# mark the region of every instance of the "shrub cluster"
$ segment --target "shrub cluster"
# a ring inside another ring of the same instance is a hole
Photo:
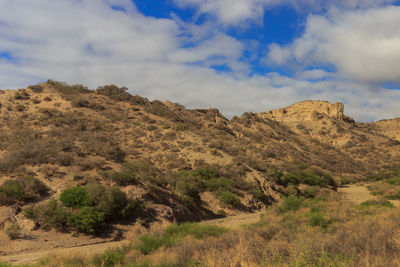
[[[39,199],[48,193],[48,189],[42,182],[35,178],[31,176],[21,177],[14,180],[6,180],[0,187],[0,205],[11,205],[15,203],[25,203],[34,201]]]
[[[144,254],[148,254],[152,252],[157,250],[162,247],[171,247],[175,245],[179,242],[185,237],[190,235],[197,239],[203,239],[209,237],[209,236],[218,237],[227,232],[228,230],[224,228],[214,225],[201,225],[197,223],[184,223],[179,225],[172,225],[166,228],[165,232],[162,236],[158,236],[151,234],[142,235],[139,237],[139,241],[135,246],[135,248]]]
[[[61,230],[71,228],[84,233],[95,234],[107,222],[117,219],[127,217],[131,215],[137,203],[128,199],[125,193],[116,187],[105,187],[99,184],[89,184],[84,187],[71,187],[63,191],[60,197],[60,203],[56,200],[52,200],[46,203],[25,209],[24,211],[27,216],[35,220],[39,224],[48,228],[55,228]]]
[[[177,179],[175,186],[177,191],[183,195],[186,200],[197,203],[200,201],[200,193],[205,191],[214,192],[222,202],[236,208],[240,206],[240,201],[237,195],[233,193],[235,184],[234,185],[234,180],[224,177],[220,176],[217,171],[209,168],[199,168],[192,171],[179,171]]]
[[[66,83],[56,81],[52,80],[48,80],[47,83],[48,84],[52,86],[53,88],[61,93],[68,99],[69,99],[73,96],[80,93],[88,93],[90,92],[87,87],[84,86],[80,84],[70,85],[69,85]]]
[[[286,173],[287,174],[280,173],[277,177],[277,183],[286,186],[290,184],[298,185],[299,184],[304,184],[312,186],[316,186],[325,187],[330,186],[335,187],[337,186],[335,180],[327,173],[320,171],[293,170]]]

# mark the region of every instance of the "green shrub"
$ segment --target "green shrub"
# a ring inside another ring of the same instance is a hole
[[[209,180],[205,181],[205,188],[210,191],[224,190],[228,190],[232,188],[233,182],[233,181],[227,178],[222,177],[220,178],[210,178]]]
[[[316,197],[319,193],[320,192],[320,188],[317,186],[307,186],[307,187],[303,189],[302,194],[304,196],[307,198],[312,198]]]
[[[19,225],[15,223],[6,228],[6,231],[5,231],[8,237],[13,240],[21,237],[21,229]]]
[[[241,203],[239,197],[235,194],[231,192],[227,191],[223,191],[218,194],[218,199],[225,204],[233,208],[237,208],[241,206]]]
[[[125,193],[121,191],[118,187],[105,187],[99,184],[88,184],[85,188],[87,193],[88,199],[92,206],[94,206],[96,210],[103,213],[105,217],[105,220],[117,219],[117,218],[129,216],[136,207],[136,202],[128,200]]]
[[[312,207],[311,210],[311,212],[307,214],[310,220],[309,222],[311,226],[325,228],[325,229],[329,226],[329,222],[325,219],[324,215],[320,208],[316,207]]]
[[[60,201],[67,207],[77,208],[85,206],[89,204],[87,193],[85,189],[81,187],[70,187],[62,192],[60,196]]]
[[[154,235],[150,234],[143,235],[139,237],[139,241],[134,247],[144,254],[148,254],[159,249],[161,247],[170,247],[175,245],[179,242],[185,237],[190,235],[197,239],[202,239],[206,238],[210,236],[218,237],[227,232],[228,230],[224,228],[214,225],[201,225],[197,223],[185,223],[178,225],[172,225],[166,228],[164,235],[158,237]]]
[[[118,264],[123,264],[125,260],[126,251],[120,248],[116,248],[112,249],[108,249],[101,254],[99,255],[95,255],[92,260],[92,264],[96,266],[112,267]]]
[[[135,248],[141,252],[141,253],[146,255],[152,252],[157,250],[164,245],[165,240],[161,237],[158,237],[151,234],[146,234],[148,235],[142,235],[139,237],[139,241],[135,246]]]
[[[181,180],[176,183],[176,189],[179,193],[188,198],[189,201],[192,201],[196,203],[200,202],[201,198],[200,197],[200,185],[195,180],[185,179],[186,180]]]
[[[381,171],[374,175],[366,177],[366,180],[371,181],[377,181],[390,179],[396,177],[400,177],[400,171],[399,167],[394,167],[394,168],[387,170]]]
[[[317,174],[305,171],[293,171],[295,172],[290,172],[285,175],[281,177],[279,182],[284,185],[290,184],[289,183],[298,185],[299,184],[304,184],[312,186],[320,186],[324,187],[327,186],[331,186],[336,187],[336,183],[334,179],[328,174],[323,172],[320,172]]]
[[[290,211],[295,211],[299,209],[303,206],[304,202],[304,197],[299,197],[292,195],[283,198],[283,202],[277,207],[277,211],[282,214],[287,212]]]
[[[66,83],[50,80],[48,80],[47,83],[48,84],[52,86],[53,88],[61,93],[68,99],[72,96],[76,95],[80,93],[86,93],[90,92],[87,87],[84,86],[79,84],[71,85],[69,85]]]
[[[360,205],[363,207],[378,207],[393,208],[394,206],[390,201],[384,200],[368,200],[366,201],[361,203]]]
[[[133,174],[129,173],[117,172],[115,172],[111,174],[111,179],[117,184],[121,186],[124,186],[137,183],[137,181]]]
[[[99,184],[90,184],[84,187],[72,187],[67,189],[61,194],[60,199],[63,205],[55,200],[52,200],[46,203],[31,207],[25,208],[23,212],[30,218],[47,228],[54,228],[63,230],[69,227],[85,233],[91,234],[95,233],[103,226],[105,222],[115,219],[127,217],[131,215],[137,206],[136,202],[127,198],[124,192],[116,187],[105,187]],[[69,209],[64,207],[71,207]]]
[[[67,214],[62,205],[56,200],[52,199],[46,203],[43,203],[33,207],[32,211],[28,211],[33,220],[40,224],[42,226],[46,228],[54,228],[60,230],[64,230],[66,226]]]
[[[104,195],[101,198],[96,204],[96,209],[104,214],[107,219],[111,219],[118,218],[121,216],[123,211],[127,206],[129,202],[124,192],[122,192],[119,188],[115,187],[106,187],[104,191]]]
[[[40,198],[48,193],[48,189],[41,181],[31,176],[23,178],[18,178],[15,180],[6,180],[0,187],[0,205],[10,205],[15,203],[20,202],[24,203],[38,200]]]
[[[341,177],[341,183],[342,185],[346,185],[351,184],[357,182],[353,179],[344,177]]]
[[[82,232],[87,233],[93,234],[94,233],[103,225],[104,221],[104,213],[96,211],[93,207],[82,207],[76,212],[68,215],[67,218],[67,226],[72,227]]]
[[[394,177],[387,179],[385,182],[392,185],[400,185],[400,177]]]
[[[215,178],[219,177],[218,173],[215,170],[207,168],[199,168],[194,171],[191,173],[195,176],[198,176],[202,178],[202,179],[209,180],[213,178]]]

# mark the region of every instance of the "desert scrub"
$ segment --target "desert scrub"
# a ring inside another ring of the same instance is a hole
[[[391,200],[400,199],[400,185],[392,184],[386,182],[386,180],[381,180],[383,181],[379,181],[367,186],[367,188],[371,191],[373,195],[376,195],[382,197],[382,198]]]
[[[116,183],[117,185],[122,186],[126,186],[128,185],[137,183],[137,179],[136,178],[133,174],[129,172],[124,172],[106,171],[102,173],[102,176],[107,179],[109,179]]]
[[[130,249],[129,245],[125,247],[121,247],[110,249],[108,249],[101,254],[95,255],[92,259],[92,264],[95,266],[113,266],[125,263],[126,254]]]
[[[83,207],[69,214],[66,219],[66,225],[84,233],[94,234],[102,225],[104,222],[104,213],[98,211],[92,207]]]
[[[35,206],[31,206],[24,209],[25,215],[46,228],[55,228],[59,230],[65,230],[72,229],[89,234],[94,234],[98,233],[100,229],[110,221],[125,218],[132,215],[137,205],[136,201],[129,199],[126,194],[116,187],[106,187],[99,184],[89,184],[84,187],[72,187],[68,188],[61,193],[60,202],[54,199],[47,202]]]
[[[303,207],[304,205],[305,198],[303,197],[299,197],[292,195],[291,195],[287,197],[284,197],[282,203],[276,208],[278,212],[278,213],[282,214],[291,211],[295,211]]]
[[[178,225],[172,225],[166,228],[164,234],[160,236],[156,236],[152,234],[143,235],[139,237],[139,242],[135,246],[135,248],[144,254],[148,254],[159,249],[161,247],[170,247],[174,246],[181,241],[184,237],[188,236],[192,236],[197,239],[204,239],[211,236],[218,237],[227,232],[228,230],[225,228],[214,225],[203,225],[196,223],[185,223]]]
[[[364,208],[368,208],[372,207],[379,208],[394,208],[394,205],[389,201],[383,199],[379,199],[377,200],[368,200],[364,202],[363,202],[359,205]]]
[[[87,193],[85,189],[81,187],[70,187],[62,192],[60,196],[60,201],[67,207],[77,208],[82,207],[89,204]]]
[[[48,193],[48,189],[41,181],[31,176],[18,178],[15,180],[6,180],[0,187],[0,205],[10,205],[16,203],[26,203],[35,201],[46,195]]]
[[[298,185],[299,184],[304,184],[312,186],[318,186],[325,187],[330,186],[335,187],[337,186],[335,180],[328,174],[323,172],[315,173],[304,171],[291,171],[293,172],[289,172],[281,177],[279,177],[279,179],[278,183],[282,184],[283,185],[294,184]]]
[[[13,223],[13,224],[7,227],[5,233],[6,231],[7,236],[12,240],[17,239],[21,237],[21,230],[20,226],[16,223]]]
[[[239,197],[235,194],[229,191],[222,191],[218,194],[218,198],[223,204],[227,205],[232,208],[238,208],[242,205],[241,204]]]

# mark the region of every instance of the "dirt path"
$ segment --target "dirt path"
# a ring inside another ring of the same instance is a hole
[[[123,240],[125,241],[111,242],[106,242],[94,244],[86,245],[80,245],[72,247],[53,248],[49,250],[29,252],[21,252],[12,255],[0,256],[0,261],[18,264],[31,263],[43,258],[49,255],[66,256],[77,255],[81,255],[85,257],[91,256],[97,253],[100,253],[110,248],[117,247],[129,243],[129,241]],[[225,227],[230,228],[236,228],[240,226],[245,224],[249,224],[257,222],[260,218],[262,212],[255,212],[257,213],[246,214],[242,214],[219,219],[209,220],[200,223],[207,224],[214,224]]]
[[[343,193],[348,200],[358,204],[360,204],[364,202],[369,200],[373,200],[377,199],[377,197],[371,194],[371,192],[367,189],[367,185],[357,184],[353,184],[355,185],[350,185],[345,187],[339,188],[338,191],[339,192]],[[400,207],[400,201],[398,200],[388,200],[396,207]]]
[[[218,219],[209,220],[201,222],[203,224],[215,224],[224,227],[231,228],[231,229],[239,227],[243,225],[255,223],[260,220],[261,217],[263,213],[263,211],[258,211],[260,212],[242,214]]]
[[[337,189],[339,190],[337,191],[343,193],[348,200],[356,203],[359,204],[368,200],[373,200],[377,198],[373,195],[371,193],[366,187],[365,185],[360,185],[354,184],[356,185],[351,185]]]
[[[1,262],[6,262],[10,263],[19,264],[31,263],[43,258],[49,255],[66,256],[76,255],[80,255],[84,257],[105,251],[106,249],[120,246],[130,242],[124,241],[119,241],[117,242],[107,242],[88,245],[76,246],[72,247],[54,248],[50,250],[20,253],[13,255],[1,256],[0,259]]]

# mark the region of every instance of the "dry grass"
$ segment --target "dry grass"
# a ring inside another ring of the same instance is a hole
[[[316,199],[304,200],[301,208],[279,214],[274,206],[267,210],[261,220],[254,224],[230,231],[218,237],[211,236],[204,239],[197,239],[190,235],[178,241],[170,247],[162,247],[147,255],[142,254],[132,246],[107,251],[99,256],[103,260],[102,265],[95,264],[93,260],[77,258],[50,258],[44,266],[208,266],[212,267],[225,266],[394,266],[400,265],[400,227],[398,223],[400,219],[400,215],[397,209],[393,209],[382,206],[354,205],[344,201],[335,192]],[[153,236],[163,236],[168,225],[154,225],[149,231]],[[117,260],[112,265],[105,265],[107,257]],[[141,228],[135,235],[144,233]],[[320,220],[314,221],[319,216]]]

